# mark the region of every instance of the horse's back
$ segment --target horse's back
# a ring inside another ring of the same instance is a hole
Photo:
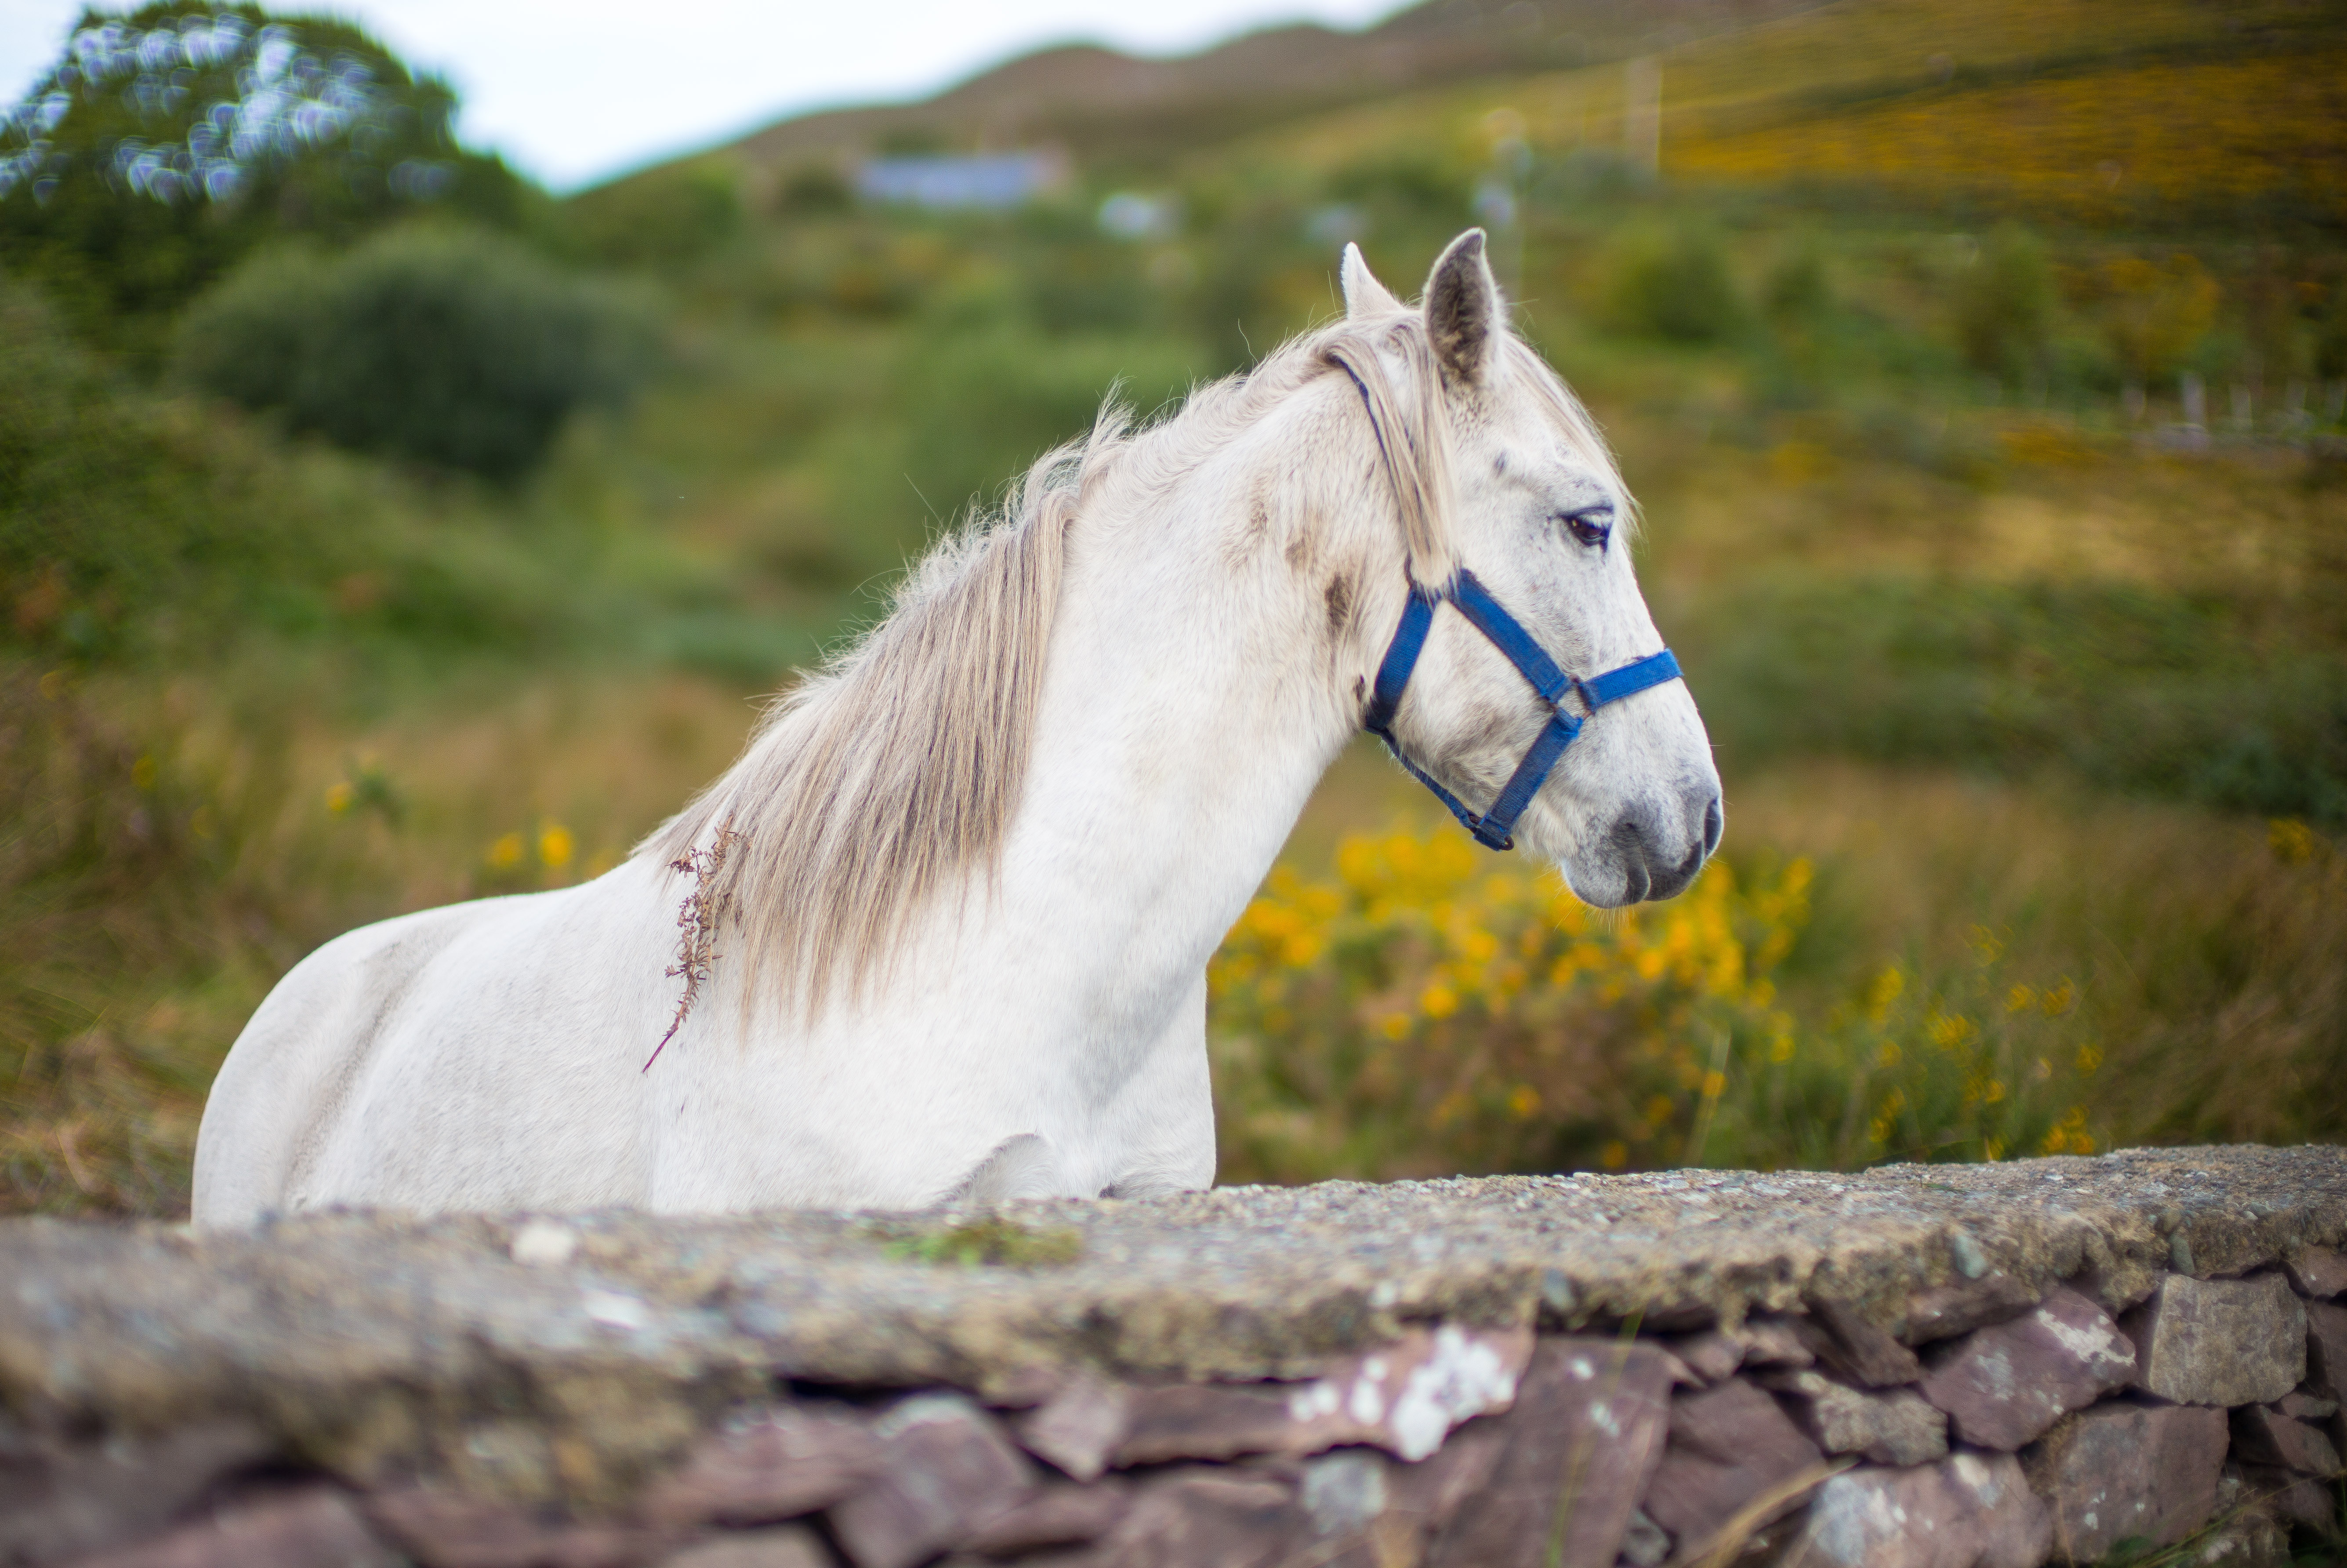
[[[282,1207],[305,1171],[314,1165],[373,1048],[429,962],[494,907],[489,900],[424,910],[350,931],[314,950],[291,969],[263,1000],[232,1046],[212,1086],[200,1123],[193,1179],[193,1220],[202,1225],[237,1225]]]
[[[526,1183],[507,1193],[497,1169],[513,1164],[517,1141],[590,1139],[604,1147],[589,1163],[606,1183],[615,1174],[608,1155],[625,1127],[546,1129],[544,1112],[579,1105],[557,1088],[571,1074],[554,1055],[601,1056],[597,1026],[616,1023],[599,981],[609,981],[593,886],[447,906],[361,927],[322,947],[292,969],[258,1009],[225,1060],[203,1113],[194,1173],[193,1221],[206,1226],[244,1225],[266,1213],[337,1204],[431,1210],[611,1199],[617,1193],[563,1193]]]

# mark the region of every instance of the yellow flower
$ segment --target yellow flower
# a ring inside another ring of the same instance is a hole
[[[2277,859],[2286,865],[2300,865],[2311,858],[2315,848],[2314,835],[2306,823],[2296,818],[2276,818],[2269,822],[2268,841],[2270,848]]]
[[[1702,1081],[1702,1091],[1706,1098],[1715,1100],[1724,1093],[1727,1086],[1727,1075],[1717,1069],[1706,1071]]]
[[[324,803],[329,812],[338,815],[348,813],[355,799],[355,789],[350,782],[344,780],[334,783],[325,791]]]
[[[1629,1153],[1626,1144],[1618,1140],[1606,1143],[1600,1151],[1600,1163],[1605,1169],[1619,1170],[1627,1164]]]
[[[1519,1084],[1510,1093],[1507,1102],[1510,1112],[1519,1121],[1529,1120],[1538,1114],[1542,1104],[1542,1099],[1536,1088],[1529,1084]]]
[[[2035,994],[2033,988],[2025,984],[2015,984],[2009,991],[2005,1001],[2006,1010],[2010,1013],[2017,1013],[2028,1009],[2035,1002]]]
[[[507,833],[492,842],[486,853],[486,859],[490,867],[498,870],[509,870],[518,866],[524,857],[526,848],[522,834],[517,831]]]
[[[575,852],[575,840],[569,830],[557,823],[548,823],[542,827],[538,837],[537,846],[539,861],[548,867],[559,869],[569,862]]]
[[[1380,1026],[1383,1032],[1389,1040],[1399,1040],[1408,1035],[1411,1027],[1411,1021],[1409,1016],[1403,1013],[1394,1013],[1387,1016]]]
[[[1932,1043],[1942,1050],[1953,1050],[1970,1040],[1976,1030],[1971,1019],[1959,1015],[1937,1015],[1928,1023],[1928,1031]]]
[[[2080,1047],[2076,1055],[2076,1067],[2081,1073],[2091,1074],[2102,1063],[2104,1052],[2098,1043],[2089,1040]]]
[[[1872,1021],[1880,1024],[1886,1019],[1891,1007],[1903,991],[1905,984],[1904,975],[1895,964],[1884,968],[1868,986],[1865,1003],[1868,1015]]]
[[[2041,1009],[2047,1018],[2059,1017],[2069,1009],[2075,999],[2075,989],[2072,982],[2066,976],[2058,986],[2045,992],[2040,1001]]]
[[[1455,1013],[1460,1006],[1457,993],[1448,986],[1438,983],[1427,987],[1419,997],[1419,1007],[1430,1019],[1441,1019]]]

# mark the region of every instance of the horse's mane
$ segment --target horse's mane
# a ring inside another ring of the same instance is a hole
[[[1421,316],[1413,311],[1338,322],[1292,339],[1252,370],[1194,389],[1178,411],[1138,433],[1112,395],[1087,436],[1037,459],[1000,512],[979,516],[938,542],[906,577],[886,618],[774,702],[738,761],[639,851],[722,880],[697,889],[696,908],[725,911],[726,948],[740,955],[743,1001],[772,999],[812,1018],[842,982],[857,994],[886,973],[910,918],[958,880],[995,869],[1022,794],[1070,532],[1112,471],[1155,489],[1193,470],[1209,453],[1303,385],[1343,369],[1366,398],[1415,574],[1423,581],[1446,581],[1452,569],[1449,436],[1440,372]],[[1502,333],[1510,379],[1542,401],[1576,450],[1621,488],[1604,440],[1580,405],[1532,349]],[[1396,385],[1387,356],[1400,359],[1407,384]],[[723,834],[722,853],[699,857]]]

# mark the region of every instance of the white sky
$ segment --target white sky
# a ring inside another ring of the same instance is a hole
[[[673,154],[717,142],[797,110],[920,97],[1042,45],[1084,39],[1144,54],[1185,54],[1251,27],[1303,19],[1354,27],[1400,8],[1401,0],[696,0],[670,8],[590,0],[285,0],[282,9],[323,9],[356,19],[416,67],[438,70],[456,85],[466,103],[461,129],[467,143],[494,149],[560,190]],[[53,63],[83,0],[0,0],[0,98],[12,103]]]

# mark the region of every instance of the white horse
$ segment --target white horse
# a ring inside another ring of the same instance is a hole
[[[682,1213],[803,1206],[921,1207],[949,1199],[1148,1194],[1211,1185],[1215,1147],[1204,1033],[1205,963],[1261,880],[1324,770],[1372,711],[1412,612],[1425,641],[1404,702],[1384,703],[1390,739],[1421,775],[1465,801],[1497,798],[1524,756],[1578,716],[1587,728],[1521,805],[1513,836],[1592,904],[1616,906],[1684,888],[1719,839],[1720,786],[1693,700],[1653,659],[1632,691],[1536,693],[1484,621],[1409,610],[1467,569],[1563,671],[1594,676],[1661,650],[1626,548],[1631,504],[1599,434],[1561,381],[1509,331],[1479,231],[1469,231],[1434,266],[1421,309],[1403,306],[1346,250],[1346,314],[1134,435],[1110,411],[1086,441],[1040,461],[1008,515],[935,550],[861,645],[781,700],[733,767],[619,868],[578,887],[425,910],[343,935],[298,964],[257,1010],[220,1071],[202,1121],[194,1174],[194,1220],[214,1227],[330,1204],[429,1211],[635,1207]]]

